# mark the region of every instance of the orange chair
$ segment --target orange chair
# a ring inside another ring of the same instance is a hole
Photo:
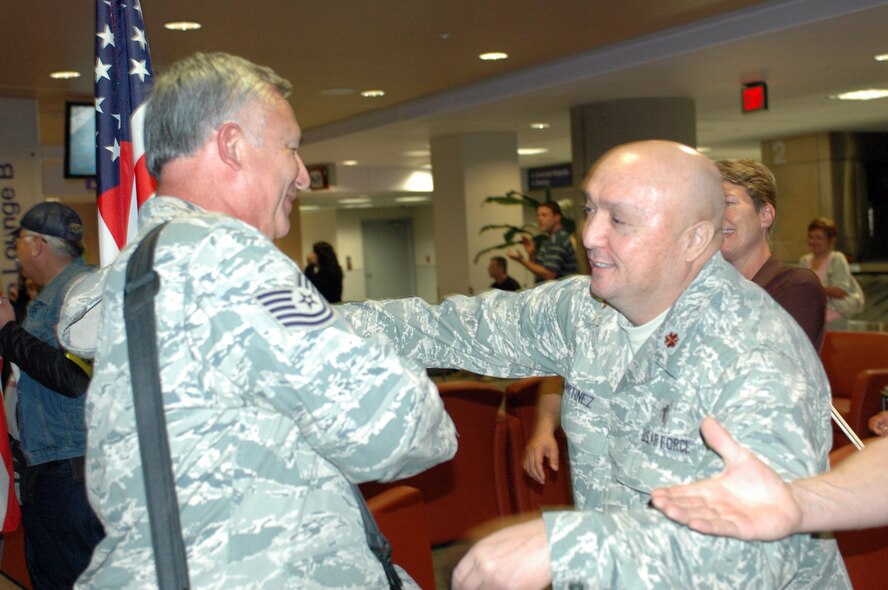
[[[367,504],[380,530],[392,546],[392,559],[394,563],[404,568],[423,590],[435,590],[436,584],[434,567],[428,533],[424,503],[421,492],[415,488],[407,486],[395,486],[369,499]]]
[[[859,437],[864,438],[870,435],[867,424],[868,419],[881,410],[881,392],[888,384],[888,333],[828,331],[821,352],[821,359],[831,386],[833,404]],[[835,424],[833,450],[850,442]]]
[[[517,434],[510,441],[510,453],[512,457],[510,472],[510,480],[514,503],[518,512],[537,511],[544,507],[573,505],[570,469],[565,435],[560,428],[556,431],[556,439],[559,449],[559,471],[555,472],[546,466],[546,484],[541,485],[529,477],[523,469],[524,450],[527,442],[533,434],[536,420],[536,408],[539,395],[544,392],[559,393],[563,390],[563,379],[556,377],[532,377],[512,382],[506,389],[506,412],[517,418],[520,425]]]
[[[446,410],[455,424],[459,436],[457,453],[453,459],[412,477],[387,484],[372,482],[360,485],[365,497],[370,497],[396,485],[408,485],[419,489],[425,501],[430,543],[434,546],[462,539],[469,530],[483,523],[511,515],[513,511],[509,491],[507,469],[507,440],[508,418],[499,414],[504,392],[494,386],[480,382],[455,381],[439,384],[439,390]]]
[[[881,590],[885,588],[888,577],[888,526],[875,528],[850,531],[839,531],[834,534],[841,553],[854,590]],[[855,447],[849,444],[833,451],[830,455],[830,462],[833,467],[842,460],[856,451]],[[865,444],[878,439],[872,438],[864,440]]]

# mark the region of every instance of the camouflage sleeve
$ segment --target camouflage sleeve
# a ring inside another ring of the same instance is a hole
[[[210,362],[208,379],[228,380],[244,389],[238,394],[250,397],[250,403],[265,405],[293,418],[309,445],[354,481],[385,480],[409,476],[452,457],[456,449],[455,430],[434,385],[421,368],[400,358],[389,344],[378,338],[360,338],[329,306],[298,268],[268,241],[247,232],[215,232],[200,245],[203,251],[193,257],[201,267],[189,269],[197,294],[192,315],[196,345],[203,358],[222,360],[243,357],[241,362]]]
[[[581,579],[590,587],[643,587],[647,588],[702,587],[763,588],[785,587],[801,569],[819,568],[825,581],[842,566],[831,561],[818,545],[823,542],[809,535],[796,535],[777,542],[748,542],[700,534],[666,519],[661,513],[647,506],[651,490],[657,487],[686,483],[719,473],[725,465],[713,451],[703,448],[698,462],[683,468],[657,461],[656,456],[648,455],[631,429],[609,442],[609,453],[616,479],[624,486],[642,494],[629,510],[604,512],[582,511],[544,513],[549,541],[554,588],[564,588]],[[741,444],[765,460],[785,478],[794,479],[823,470],[829,443],[829,413],[825,408],[826,390],[818,385],[810,370],[800,371],[799,362],[774,349],[761,349],[743,354],[711,376],[711,384],[696,395],[701,402],[695,420],[711,414],[724,424]]]
[[[428,367],[459,368],[477,373],[501,377],[519,377],[531,375],[563,374],[567,371],[576,339],[576,322],[570,319],[580,314],[594,314],[593,308],[578,310],[577,306],[593,302],[588,293],[588,277],[546,283],[536,288],[517,293],[493,290],[472,298],[455,294],[438,305],[431,305],[419,298],[348,304],[339,307],[359,334],[384,334],[393,342],[398,351]]]

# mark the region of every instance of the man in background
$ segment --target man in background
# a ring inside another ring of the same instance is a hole
[[[488,270],[489,275],[494,281],[490,287],[506,291],[516,291],[520,289],[520,285],[515,279],[508,275],[507,270],[507,262],[505,257],[499,256],[495,256],[490,259]]]
[[[88,563],[94,548],[103,536],[102,526],[88,503],[84,478],[84,458],[86,447],[86,431],[82,385],[77,394],[50,388],[44,376],[23,371],[17,382],[18,407],[17,418],[21,448],[26,461],[20,484],[27,565],[34,588],[70,588]],[[90,269],[81,258],[84,251],[82,221],[74,210],[58,202],[45,202],[34,206],[23,216],[20,226],[14,233],[17,260],[22,274],[42,289],[30,303],[22,328],[51,347],[60,348],[56,333],[62,301],[67,288],[77,277]]]
[[[536,210],[538,224],[545,237],[538,251],[536,244],[527,234],[522,235],[522,243],[526,253],[526,258],[518,251],[510,249],[505,253],[510,257],[518,262],[534,274],[536,283],[563,277],[577,272],[577,263],[575,251],[570,236],[562,226],[562,212],[560,206],[554,202],[540,203]]]

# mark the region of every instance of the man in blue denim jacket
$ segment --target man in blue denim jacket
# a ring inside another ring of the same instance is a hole
[[[71,397],[72,392],[58,392],[39,383],[41,376],[23,372],[17,384],[19,400],[17,410],[21,447],[28,465],[22,470],[21,490],[27,564],[34,588],[70,587],[88,563],[95,546],[104,535],[102,527],[87,501],[83,473],[86,434],[83,396]],[[58,202],[45,202],[32,207],[22,218],[20,227],[14,232],[17,259],[22,273],[43,289],[30,304],[23,328],[52,347],[59,347],[55,331],[64,294],[71,281],[89,269],[81,257],[84,250],[82,221],[74,210]]]

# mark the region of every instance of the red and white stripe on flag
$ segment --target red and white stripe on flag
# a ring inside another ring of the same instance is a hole
[[[0,470],[0,511],[4,516],[1,533],[8,533],[17,529],[21,520],[21,513],[15,490],[14,476],[11,450],[6,415],[3,404],[0,404],[0,455],[4,464]],[[0,369],[3,364],[2,358],[0,358]]]
[[[95,96],[97,116],[97,202],[99,218],[100,261],[103,266],[110,263],[136,231],[139,207],[154,193],[156,182],[148,173],[145,160],[143,135],[144,103],[151,86],[153,75],[150,54],[145,34],[141,8],[139,0],[96,0],[96,33]]]

